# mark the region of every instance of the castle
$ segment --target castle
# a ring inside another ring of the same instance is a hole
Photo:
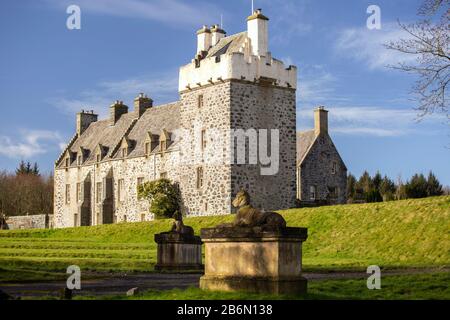
[[[148,211],[148,202],[139,199],[137,193],[138,186],[146,181],[167,178],[178,184],[182,198],[182,210],[186,216],[228,214],[232,212],[231,199],[243,188],[249,191],[253,204],[268,211],[295,207],[297,197],[297,177],[300,173],[297,160],[296,107],[297,67],[285,66],[283,62],[272,57],[269,50],[268,31],[269,20],[258,8],[247,20],[247,31],[229,36],[217,24],[210,28],[205,26],[197,32],[197,52],[193,60],[179,70],[179,101],[154,107],[152,99],[141,93],[135,100],[133,112],[120,100],[111,105],[109,118],[101,121],[92,111],[77,113],[75,134],[55,164],[54,224],[56,228],[105,224],[126,221],[134,222],[152,220],[153,216]]]

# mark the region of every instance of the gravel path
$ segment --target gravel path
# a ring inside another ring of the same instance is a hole
[[[82,280],[82,290],[76,292],[77,295],[124,295],[129,289],[137,287],[142,291],[153,289],[159,290],[184,289],[191,287],[198,287],[199,281],[201,274],[165,274],[150,273],[146,274],[110,274],[103,278],[88,280]],[[34,283],[16,283],[0,284],[0,289],[8,294],[16,297],[21,296],[52,296],[59,295],[60,290],[65,287],[65,281],[54,281],[56,282]],[[332,272],[322,273],[316,272],[314,273],[304,273],[304,277],[311,281],[347,279],[361,279],[369,277],[365,272]],[[382,271],[382,275],[402,275],[423,274],[437,272],[450,272],[450,269],[404,269],[400,270]],[[102,274],[98,274],[95,276],[102,276]]]

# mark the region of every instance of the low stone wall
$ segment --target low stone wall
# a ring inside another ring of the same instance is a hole
[[[6,221],[8,230],[29,229],[44,229],[53,228],[53,215],[31,215],[29,216],[15,216],[9,217]]]

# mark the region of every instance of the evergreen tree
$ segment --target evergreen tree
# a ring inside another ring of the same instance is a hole
[[[19,166],[16,170],[16,175],[31,175],[40,176],[39,169],[37,164],[36,161],[32,167],[32,164],[30,162],[26,162],[26,163],[22,160],[19,165]]]
[[[373,187],[373,184],[372,179],[370,175],[367,171],[365,171],[360,178],[358,182],[358,189],[361,189],[364,193],[368,193]]]
[[[427,182],[427,195],[430,197],[435,196],[439,196],[443,195],[443,188],[439,181],[434,174],[430,171]]]
[[[408,198],[426,198],[428,195],[428,185],[427,180],[423,174],[415,174],[411,179],[406,185],[406,194]]]
[[[377,172],[373,178],[372,180],[373,188],[379,191],[380,191],[380,187],[383,180],[381,173],[378,170]]]
[[[396,187],[395,184],[389,177],[385,176],[381,182],[379,189],[380,193],[382,196],[384,201],[390,201],[394,200],[394,196],[396,191]]]
[[[357,185],[356,177],[350,173],[347,178],[347,197],[349,200],[353,200],[355,196],[356,192],[356,183]]]

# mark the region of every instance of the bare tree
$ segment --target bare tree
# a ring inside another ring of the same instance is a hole
[[[435,113],[443,113],[450,119],[448,102],[449,102],[447,87],[450,80],[450,30],[449,26],[450,18],[450,0],[425,0],[422,6],[419,8],[418,13],[423,19],[417,23],[409,24],[404,24],[399,21],[399,26],[410,36],[406,39],[402,39],[385,44],[388,49],[395,50],[406,54],[415,56],[415,62],[411,63],[400,63],[395,66],[390,67],[417,75],[418,79],[412,90],[419,104],[417,108],[420,118]]]

